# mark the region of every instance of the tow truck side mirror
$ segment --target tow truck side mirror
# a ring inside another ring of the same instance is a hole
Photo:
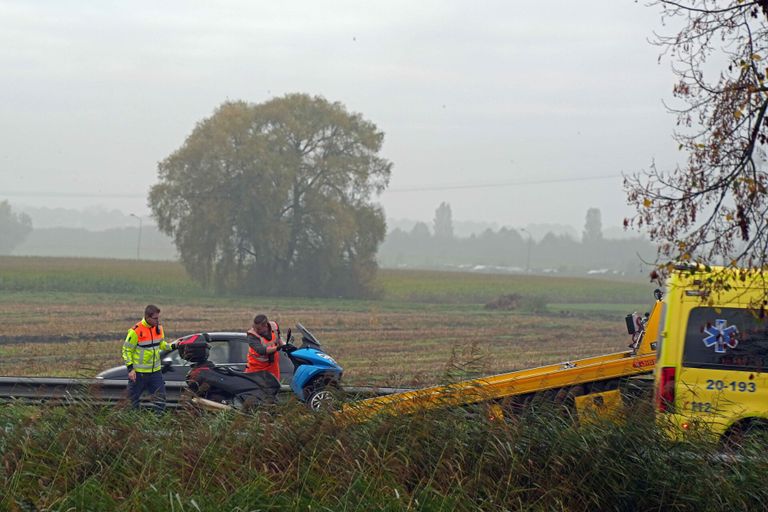
[[[628,314],[625,318],[627,329],[629,335],[634,335],[636,332],[636,325],[634,317],[634,314]]]

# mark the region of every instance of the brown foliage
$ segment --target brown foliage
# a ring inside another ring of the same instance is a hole
[[[494,310],[504,310],[511,311],[519,308],[521,297],[517,294],[505,294],[500,296],[485,304],[485,309]]]
[[[656,35],[654,43],[662,49],[662,57],[670,58],[677,81],[673,89],[674,103],[667,108],[677,116],[676,140],[688,156],[687,165],[668,171],[660,170],[653,165],[649,171],[625,178],[625,190],[637,213],[625,222],[625,226],[642,228],[659,244],[658,263],[663,275],[670,269],[664,263],[670,261],[698,261],[708,265],[723,262],[731,266],[766,268],[766,248],[768,244],[768,203],[765,147],[768,142],[768,85],[766,81],[768,57],[768,13],[765,2],[694,0],[679,2],[662,0],[653,4],[662,8],[662,20],[681,30],[670,35]]]

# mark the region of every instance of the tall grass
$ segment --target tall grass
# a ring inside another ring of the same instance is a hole
[[[762,510],[768,497],[764,479],[768,458],[764,453],[727,461],[717,455],[716,447],[697,440],[672,445],[656,428],[653,421],[641,415],[620,423],[585,422],[579,426],[556,411],[544,410],[504,421],[490,421],[477,411],[455,410],[405,417],[382,417],[365,424],[345,424],[328,415],[311,415],[291,404],[249,416],[230,414],[202,415],[191,410],[159,417],[147,413],[82,406],[28,410],[17,407],[0,408],[0,485],[4,489],[0,509],[111,510],[484,510],[680,510]]]

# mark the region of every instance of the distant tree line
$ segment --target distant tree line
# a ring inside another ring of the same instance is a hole
[[[436,211],[432,227],[423,222],[417,223],[411,230],[395,229],[389,232],[379,249],[378,260],[384,266],[436,267],[485,265],[491,271],[496,267],[513,268],[523,272],[527,267],[531,272],[553,271],[581,274],[588,270],[607,270],[634,273],[646,269],[641,260],[649,261],[653,259],[655,248],[645,239],[610,239],[603,236],[600,212],[597,208],[588,210],[581,241],[569,235],[551,233],[538,240],[528,236],[529,232],[509,228],[487,229],[478,234],[462,237],[455,236],[450,205],[443,203]],[[0,203],[0,213],[3,217],[0,227],[0,254],[10,254],[45,256],[82,256],[131,259],[138,257],[140,251],[141,259],[175,260],[179,257],[172,239],[162,233],[151,223],[145,224],[140,240],[136,228],[119,227],[106,230],[92,230],[64,227],[33,229],[27,215],[13,213],[7,203]]]
[[[451,206],[443,202],[436,211],[432,230],[425,222],[417,223],[410,232],[399,229],[391,230],[379,250],[378,257],[381,266],[445,267],[450,266],[486,266],[490,270],[500,270],[542,272],[581,273],[591,270],[635,274],[646,271],[643,261],[652,261],[657,249],[648,241],[640,237],[627,239],[607,239],[603,237],[600,209],[594,208],[588,209],[581,241],[570,236],[549,233],[540,240],[534,240],[526,230],[503,227],[495,231],[488,229],[479,234],[461,238],[453,236]]]

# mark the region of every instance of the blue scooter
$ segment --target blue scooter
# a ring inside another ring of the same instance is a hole
[[[297,328],[302,334],[302,347],[297,347],[291,343],[292,339],[291,329],[288,331],[286,342],[282,349],[294,365],[295,369],[292,381],[290,386],[295,395],[313,411],[334,409],[339,399],[340,391],[340,385],[343,369],[334,359],[323,351],[320,343],[315,336],[300,323],[297,323]]]

